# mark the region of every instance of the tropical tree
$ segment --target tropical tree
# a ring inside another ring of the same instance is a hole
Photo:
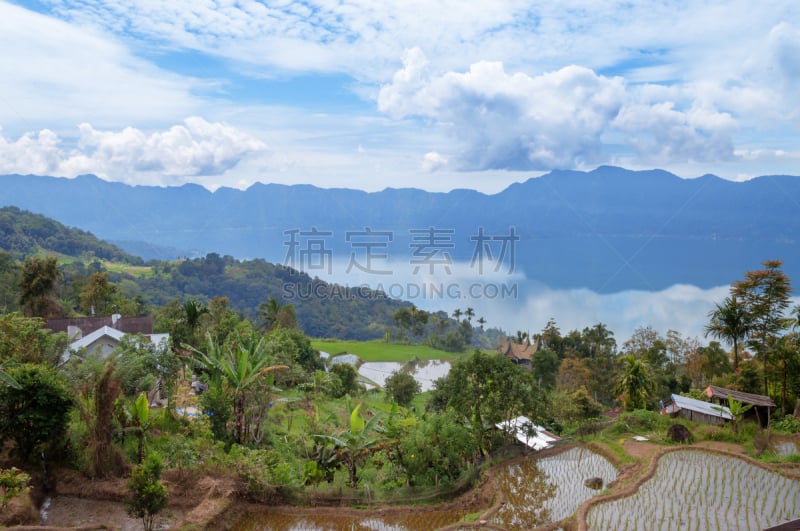
[[[731,428],[733,433],[738,433],[738,425],[743,418],[745,413],[753,407],[753,404],[749,404],[745,405],[741,402],[729,396],[728,403],[728,409],[731,415]],[[723,411],[722,407],[718,406],[711,406],[714,410]]]
[[[747,336],[748,330],[747,316],[745,312],[745,308],[738,302],[736,296],[729,296],[723,300],[722,304],[717,304],[714,309],[708,314],[710,321],[705,328],[705,334],[707,338],[710,335],[718,339],[724,340],[730,343],[733,348],[733,370],[737,372],[739,364],[739,353],[738,348],[739,342],[744,340]]]
[[[113,310],[113,303],[115,292],[115,287],[109,281],[108,276],[108,272],[99,272],[97,271],[92,273],[80,292],[80,302],[82,310],[93,315],[109,315]]]
[[[387,379],[384,386],[386,393],[398,404],[404,406],[408,406],[416,395],[420,392],[420,385],[410,374],[402,372],[395,371]]]
[[[750,345],[761,359],[763,368],[764,395],[769,394],[768,385],[768,369],[769,357],[774,347],[778,334],[788,325],[783,313],[790,306],[791,281],[781,270],[782,260],[768,260],[763,262],[764,269],[745,272],[745,279],[734,283],[732,289],[732,294],[738,298],[743,305],[748,325]]]
[[[200,322],[202,315],[209,313],[208,307],[199,302],[196,298],[191,298],[183,303],[182,307],[184,320],[189,332],[189,341],[194,342],[196,332]]]
[[[258,312],[259,317],[262,323],[262,327],[265,332],[272,330],[276,324],[280,309],[280,305],[274,297],[270,296],[267,303],[262,303],[259,305]]]
[[[145,393],[141,393],[135,400],[124,406],[127,412],[127,417],[130,421],[126,429],[134,432],[138,440],[137,457],[137,462],[142,464],[145,454],[146,436],[154,424],[160,417],[161,415],[151,416],[150,411],[149,404]]]
[[[225,390],[232,397],[234,424],[234,442],[241,444],[248,439],[249,429],[247,414],[247,403],[252,391],[267,379],[269,374],[275,371],[288,369],[287,365],[271,365],[272,360],[266,339],[258,336],[254,331],[249,336],[244,338],[237,334],[232,342],[224,346],[220,345],[208,334],[206,352],[200,351],[191,346],[187,346],[194,355],[194,359],[202,369],[206,370],[215,385]]]
[[[456,363],[446,377],[436,381],[433,396],[428,406],[432,409],[443,411],[450,409],[457,414],[461,422],[470,427],[476,448],[484,452],[491,449],[489,432],[494,429],[495,424],[524,415],[536,421],[542,412],[543,394],[536,382],[533,374],[501,356],[475,351],[470,357]]]
[[[469,307],[464,311],[464,315],[470,323],[472,319],[475,315],[475,312],[473,308]]]
[[[12,439],[16,444],[16,451],[23,459],[38,460],[44,450],[56,447],[64,441],[69,419],[69,413],[73,405],[73,401],[65,382],[55,370],[42,365],[24,364],[8,370],[10,376],[18,383],[18,387],[0,386],[0,443]]]
[[[618,393],[624,409],[629,410],[646,408],[650,395],[653,382],[648,366],[644,361],[632,355],[629,355],[622,358],[624,365],[621,373],[617,380],[615,387],[615,393]]]
[[[55,294],[58,281],[61,277],[56,258],[52,257],[42,258],[28,257],[23,265],[20,283],[21,293],[19,302],[25,316],[47,318],[60,316],[63,312]]]
[[[348,399],[347,404],[349,415],[349,429],[343,430],[336,435],[316,435],[315,437],[328,440],[334,443],[338,451],[341,461],[348,470],[349,474],[348,485],[352,488],[356,488],[359,482],[358,469],[372,453],[377,452],[381,429],[378,423],[378,416],[374,415],[365,421],[360,412],[361,404],[358,404],[355,408],[351,408],[351,404]]]
[[[481,330],[483,330],[486,323],[487,322],[485,318],[484,317],[480,317],[477,321],[479,325]]]
[[[459,322],[460,322],[460,318],[463,314],[462,310],[458,308],[452,312],[453,317]]]

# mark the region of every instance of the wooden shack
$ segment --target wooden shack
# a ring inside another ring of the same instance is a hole
[[[706,388],[705,393],[712,402],[723,405],[728,406],[730,397],[731,398],[743,404],[749,404],[753,406],[745,415],[745,418],[752,418],[756,420],[760,426],[765,427],[769,425],[771,413],[776,406],[775,402],[768,396],[743,392],[715,386],[711,385]]]
[[[722,424],[728,421],[732,420],[732,415],[727,407],[675,394],[671,394],[671,401],[663,406],[661,410],[661,415],[669,415],[673,417],[679,416],[693,421],[711,424]]]

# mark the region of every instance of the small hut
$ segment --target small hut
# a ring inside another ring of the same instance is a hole
[[[755,418],[761,427],[765,427],[769,425],[771,412],[776,406],[775,402],[768,396],[743,392],[715,386],[711,385],[706,388],[705,393],[712,402],[727,406],[729,405],[729,399],[733,399],[743,404],[749,404],[753,406],[745,415],[745,418]]]
[[[724,406],[715,405],[711,403],[675,394],[671,394],[672,401],[664,405],[661,410],[661,415],[669,415],[673,417],[679,416],[694,421],[710,424],[722,424],[727,421],[732,420],[732,416],[728,408]]]

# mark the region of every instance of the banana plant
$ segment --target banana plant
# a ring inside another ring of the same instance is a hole
[[[380,449],[379,444],[382,439],[381,434],[383,430],[379,424],[377,414],[365,421],[360,412],[361,403],[351,409],[351,404],[348,398],[347,405],[349,413],[349,429],[342,430],[336,435],[315,435],[315,437],[333,442],[342,461],[349,473],[348,485],[352,488],[357,488],[359,480],[358,470],[368,457]]]
[[[137,458],[140,465],[143,461],[146,447],[146,438],[147,434],[155,423],[161,416],[163,412],[152,417],[146,393],[142,392],[133,402],[129,403],[125,406],[127,413],[128,424],[125,429],[134,432],[138,440]]]

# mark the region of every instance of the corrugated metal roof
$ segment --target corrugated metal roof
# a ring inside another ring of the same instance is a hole
[[[520,442],[535,450],[540,450],[552,446],[552,444],[561,438],[549,432],[542,427],[535,424],[524,416],[520,416],[508,421],[506,421],[496,424],[497,428],[513,433]],[[527,436],[528,428],[535,428],[536,436]]]
[[[672,400],[677,408],[684,409],[712,416],[721,417],[731,421],[733,418],[728,408],[710,403],[675,394],[672,394]]]

